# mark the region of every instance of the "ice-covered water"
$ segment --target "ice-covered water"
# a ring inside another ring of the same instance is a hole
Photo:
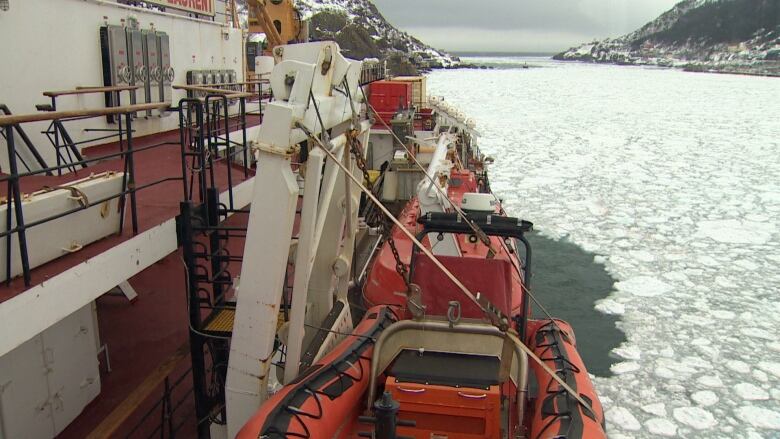
[[[611,437],[780,437],[780,208],[780,79],[687,73],[679,71],[527,60],[530,65],[542,68],[512,69],[513,59],[494,60],[504,69],[437,71],[429,76],[429,93],[441,95],[478,121],[482,149],[497,159],[492,171],[493,190],[502,195],[510,213],[532,220],[543,234],[555,238],[566,237],[597,256],[617,282],[613,294],[594,305],[601,312],[617,314],[628,341],[612,352],[623,359],[612,367],[615,377],[595,379],[606,410]]]

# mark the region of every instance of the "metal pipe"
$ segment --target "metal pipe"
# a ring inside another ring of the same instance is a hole
[[[223,95],[217,98],[221,101],[224,112],[223,116],[224,126],[224,136],[227,160],[226,161],[227,172],[228,194],[229,202],[228,204],[230,208],[234,208],[233,188],[232,169],[230,158],[231,152],[231,144],[229,136],[230,135],[229,126],[229,109],[228,100],[226,96]],[[218,142],[220,136],[216,135],[214,140]],[[221,125],[217,119],[217,126]],[[214,156],[218,155],[216,150]]]
[[[198,177],[200,201],[201,203],[205,202],[206,190],[207,187],[205,171],[207,167],[207,158],[206,151],[208,146],[206,136],[208,135],[207,130],[208,122],[208,105],[207,102],[204,106],[206,110],[201,112],[198,116],[197,124],[195,129],[197,146],[196,145],[197,157],[199,162]],[[212,154],[208,154],[208,160],[210,161],[212,157]],[[209,170],[213,172],[213,168]]]
[[[77,145],[72,139],[63,124],[61,120],[53,120],[54,125],[59,128],[63,140],[66,144],[66,151],[72,152],[78,161],[83,161],[83,157],[76,146]],[[82,169],[87,167],[85,163],[81,163]]]
[[[217,280],[222,274],[222,260],[219,254],[221,239],[220,235],[215,231],[209,234],[210,257],[208,258],[211,265],[212,280]],[[215,186],[207,189],[206,210],[206,217],[208,226],[213,227],[219,225],[218,205],[219,201],[219,194]],[[212,284],[212,291],[215,302],[221,301],[223,294],[222,285],[216,282]]]
[[[57,170],[58,176],[62,175],[61,171],[63,168],[71,170],[73,168],[69,165],[60,165],[64,159],[57,146],[58,142],[53,139],[54,130],[54,126],[53,122],[48,126],[46,131],[42,131],[41,133],[46,135],[49,140],[55,148],[56,157],[57,161],[57,165],[51,169]],[[31,174],[34,172],[29,172],[26,174]],[[24,175],[21,173],[20,177]],[[72,170],[75,171],[75,169]]]
[[[16,130],[22,140],[26,145],[31,154],[32,154],[41,168],[45,168],[49,167],[35,147],[21,126],[22,125],[16,125]],[[10,115],[12,114],[9,108],[4,104],[0,104],[0,110],[6,115]],[[47,175],[52,175],[52,172],[47,172]]]
[[[59,141],[59,133],[57,128],[53,121],[52,122],[54,138],[54,147],[56,152],[57,160],[57,175],[60,176],[62,175],[62,171],[61,167],[63,158],[61,158],[60,148]],[[75,168],[74,171],[75,173]]]
[[[119,201],[119,212],[120,216],[119,221],[119,234],[121,235],[123,231],[124,223],[124,218],[126,210],[125,202],[126,198],[123,194]],[[122,134],[122,115],[118,114],[119,144],[119,149],[122,153],[124,149],[124,137]],[[126,157],[123,163],[123,173],[121,186],[123,192],[126,190],[127,178],[127,162]]]
[[[11,227],[12,215],[11,217],[12,207],[11,209],[12,198],[8,197],[7,201],[6,218],[6,230],[5,234],[6,238],[6,285],[10,285],[11,278],[12,258],[11,260],[12,252],[12,234],[10,233]],[[9,179],[7,193],[10,194],[11,192],[11,182]]]
[[[182,175],[184,195],[183,199],[186,200],[188,196],[188,192],[186,174],[186,170],[185,141],[186,143],[185,134],[185,129],[187,129],[185,126],[184,113],[184,103],[190,101],[183,99],[179,101],[179,125],[180,137],[181,159]],[[189,108],[189,104],[187,107]]]
[[[250,165],[248,155],[247,136],[246,127],[247,129],[246,120],[246,99],[243,97],[239,99],[240,111],[239,119],[242,132],[243,146],[244,175],[244,179],[248,178],[248,170]]]
[[[31,280],[26,235],[24,228],[24,220],[19,180],[18,176],[10,180],[12,192],[13,200],[14,210],[17,227],[21,229],[18,233],[19,246],[25,286],[30,286]],[[14,135],[13,126],[9,125],[6,129],[6,136],[8,152],[10,174],[13,176],[18,174],[14,141]],[[10,269],[8,275],[10,279]]]
[[[132,144],[132,113],[126,113],[127,141],[127,148],[128,182],[128,186],[131,190],[130,194],[131,212],[131,217],[133,233],[135,236],[138,232],[138,223],[137,206],[135,186],[135,177],[134,156]]]

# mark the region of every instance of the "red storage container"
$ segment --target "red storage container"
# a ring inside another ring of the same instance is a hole
[[[412,83],[388,81],[383,80],[374,82],[370,84],[369,95],[369,102],[379,115],[388,125],[395,114],[400,107],[409,108],[412,102]],[[376,124],[382,126],[381,121]]]
[[[458,439],[476,439],[501,437],[501,393],[498,385],[491,386],[487,389],[462,388],[425,384],[400,383],[392,377],[387,377],[384,390],[390,392],[393,398],[400,403],[399,419],[417,422],[415,428],[399,427],[399,435],[421,439],[437,438]]]

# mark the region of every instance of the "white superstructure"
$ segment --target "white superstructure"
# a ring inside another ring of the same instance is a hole
[[[244,82],[244,47],[242,30],[230,26],[225,0],[199,0],[187,11],[167,0],[151,2],[167,8],[140,8],[112,0],[10,0],[0,3],[0,56],[4,67],[0,69],[0,101],[15,114],[36,114],[36,104],[51,104],[51,97],[42,93],[108,85],[103,75],[106,67],[102,29],[111,28],[138,37],[131,55],[149,64],[131,73],[112,62],[113,73],[151,79],[151,88],[137,90],[134,102],[127,91],[120,92],[121,105],[148,102],[162,102],[176,105],[187,93],[172,86],[187,84],[188,71],[234,71],[233,82]],[[97,354],[101,352],[93,301],[118,285],[125,285],[128,294],[135,294],[126,281],[177,250],[175,219],[169,218],[40,282],[34,283],[0,304],[0,438],[50,438],[64,430],[100,392],[101,385]],[[27,230],[31,268],[84,248],[92,242],[117,233],[118,203],[115,199]],[[88,168],[80,175],[83,181],[23,195],[26,222],[61,213],[126,188],[122,172],[91,176]],[[133,121],[134,138],[179,129],[177,115],[162,111],[138,112]],[[116,130],[117,125],[104,118],[67,121],[67,130],[79,150],[97,143],[79,143],[94,137],[95,130]],[[44,132],[51,122],[23,123],[23,128],[49,167],[58,162],[56,150]],[[108,106],[103,93],[62,95],[56,98],[56,111],[99,109]],[[232,199],[238,209],[250,202],[252,180],[235,186]],[[9,174],[8,142],[0,135],[0,173]],[[40,168],[16,135],[16,150],[33,172]],[[18,239],[13,234],[11,275],[18,275],[20,269]],[[2,238],[4,265],[7,238]],[[113,47],[121,55],[124,47]],[[249,128],[250,137],[257,130]]]
[[[5,104],[15,113],[34,113],[36,104],[49,104],[49,98],[41,94],[45,91],[67,90],[82,86],[104,86],[99,29],[103,26],[129,26],[136,22],[139,30],[154,30],[167,34],[169,39],[173,84],[186,84],[186,73],[191,70],[235,70],[238,81],[243,81],[243,57],[242,30],[230,27],[226,22],[224,0],[214,0],[215,17],[194,18],[172,9],[166,12],[125,5],[112,0],[9,0],[9,10],[0,12],[0,58],[5,67],[0,69],[0,104]],[[175,117],[141,117],[134,125],[136,137],[175,129],[178,123]],[[57,110],[66,110],[103,107],[105,103],[102,93],[79,96],[64,96],[58,99]],[[32,140],[48,163],[55,163],[55,153],[47,138],[42,133],[47,124],[43,122],[26,128]],[[68,122],[68,129],[76,143],[85,138],[84,128],[112,128],[109,124],[97,125],[95,120]],[[182,90],[173,90],[171,102],[175,103],[186,94]],[[0,156],[0,165],[4,170],[8,167],[7,155],[3,152]],[[125,91],[121,96],[122,104],[130,104],[128,95]],[[5,148],[4,140],[0,137],[0,148]]]

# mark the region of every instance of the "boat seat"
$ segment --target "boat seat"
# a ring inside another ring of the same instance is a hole
[[[511,315],[512,301],[512,266],[508,261],[501,259],[491,259],[448,256],[437,256],[438,260],[449,270],[474,294],[480,293],[505,315]],[[422,295],[422,304],[426,306],[426,315],[446,316],[450,301],[458,301],[461,305],[461,317],[479,319],[483,318],[483,313],[476,305],[468,300],[459,289],[434,263],[426,254],[416,254],[412,275],[412,282],[420,287]]]
[[[389,369],[388,373],[400,382],[431,384],[446,386],[481,388],[487,389],[492,385],[500,384],[499,374],[501,363],[499,357],[482,355],[466,355],[458,353],[425,351],[422,353],[416,350],[406,349],[398,355]]]

